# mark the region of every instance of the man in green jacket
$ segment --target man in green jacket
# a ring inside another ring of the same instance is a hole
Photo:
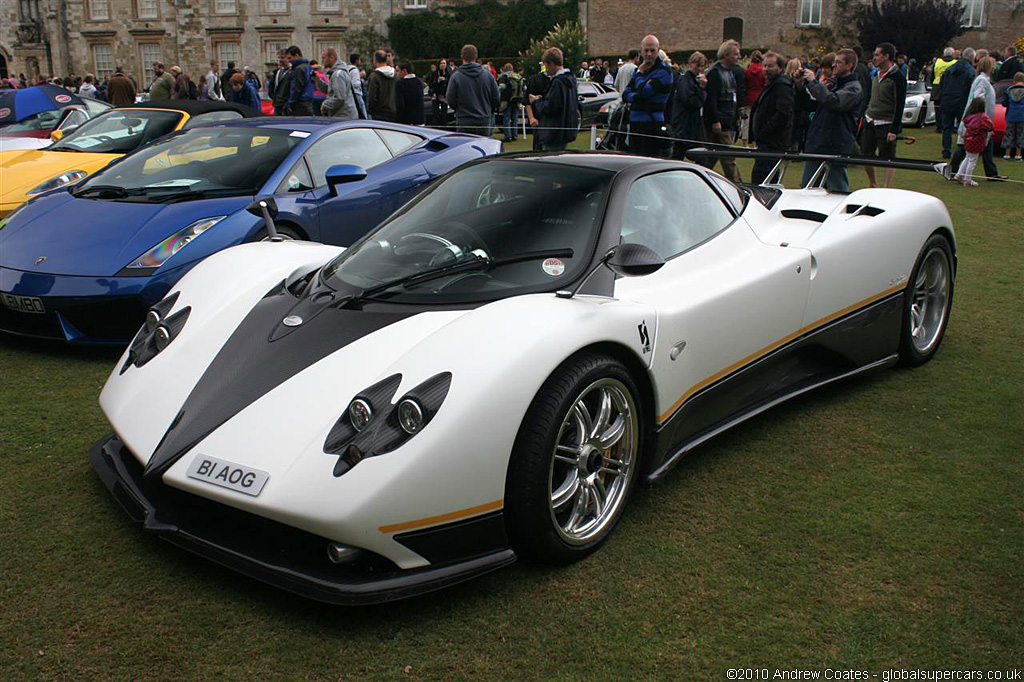
[[[174,86],[174,78],[164,70],[164,64],[157,62],[152,65],[155,77],[149,88],[149,100],[169,100]]]

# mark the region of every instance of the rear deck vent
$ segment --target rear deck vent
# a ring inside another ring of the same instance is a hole
[[[781,214],[784,218],[807,220],[815,222],[822,223],[829,217],[825,214],[815,211],[800,209],[782,209]]]
[[[885,210],[883,209],[868,205],[867,207],[862,207],[862,205],[852,204],[848,204],[846,207],[846,214],[852,214],[860,211],[860,215],[866,215],[864,216],[874,217],[885,212]]]

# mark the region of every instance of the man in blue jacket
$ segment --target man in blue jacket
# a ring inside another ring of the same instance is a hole
[[[972,64],[976,53],[973,48],[968,48],[963,51],[959,60],[943,72],[939,88],[941,92],[940,107],[943,149],[941,158],[948,159],[951,155],[952,136],[959,125],[962,114],[968,104],[967,100],[975,75],[975,70]]]
[[[300,48],[294,45],[288,48],[288,53],[291,57],[291,80],[288,101],[288,114],[294,116],[313,116],[312,102],[314,85],[312,79],[309,61],[303,57]]]
[[[559,48],[553,47],[543,52],[542,59],[546,72],[552,79],[547,93],[542,96],[534,94],[528,95],[533,113],[541,123],[536,134],[542,151],[561,151],[566,149],[567,144],[575,140],[580,122],[578,104],[578,94],[576,81],[569,69],[564,68],[563,55]]]
[[[816,79],[814,73],[807,69],[802,72],[801,80],[812,98],[817,102],[818,108],[808,129],[804,152],[811,154],[850,155],[855,151],[859,115],[863,96],[863,92],[855,72],[858,61],[855,51],[847,48],[837,51],[833,68],[833,78],[827,85]],[[829,192],[846,193],[850,191],[847,168],[844,164],[832,163],[825,183]],[[803,185],[808,184],[819,164],[809,162],[804,166]]]
[[[665,108],[672,90],[674,78],[670,68],[659,58],[660,42],[655,35],[647,35],[641,43],[642,63],[637,69],[622,94],[622,99],[631,105],[630,112],[630,141],[629,146],[631,153],[663,158],[668,156],[669,142],[665,136]]]

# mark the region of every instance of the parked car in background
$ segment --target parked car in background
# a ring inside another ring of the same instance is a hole
[[[907,96],[902,120],[903,126],[918,127],[934,124],[936,120],[935,106],[931,101],[930,92],[926,85],[923,81],[908,81],[907,86]]]
[[[97,117],[86,122],[53,144],[41,150],[17,150],[0,152],[0,218],[4,217],[31,197],[81,180],[120,157],[173,131],[201,124],[261,115],[248,107],[230,103],[206,101],[174,100],[109,109]]]
[[[38,196],[0,223],[0,331],[85,344],[125,344],[131,339],[149,307],[161,299],[182,275],[207,256],[235,244],[268,238],[262,220],[245,210],[256,197],[274,196],[278,215],[278,234],[286,239],[318,241],[343,247],[353,243],[414,195],[425,184],[470,160],[502,151],[500,141],[374,121],[338,121],[327,118],[262,118],[189,128],[167,136],[119,160],[82,182]]]
[[[577,85],[580,114],[580,124],[581,128],[589,127],[592,123],[606,124],[609,110],[617,102],[621,102],[621,95],[612,87],[599,83],[588,81],[577,80]]]

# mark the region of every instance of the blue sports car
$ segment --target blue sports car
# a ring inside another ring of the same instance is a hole
[[[280,236],[346,246],[355,241],[413,196],[426,183],[473,159],[501,152],[498,140],[373,121],[277,118],[244,120],[179,131],[119,160],[76,185],[39,195],[0,221],[0,331],[79,343],[127,343],[137,330],[149,306],[161,300],[178,279],[205,256],[243,242],[266,239],[263,219],[245,210],[257,197],[273,195],[278,211],[276,222]]]

